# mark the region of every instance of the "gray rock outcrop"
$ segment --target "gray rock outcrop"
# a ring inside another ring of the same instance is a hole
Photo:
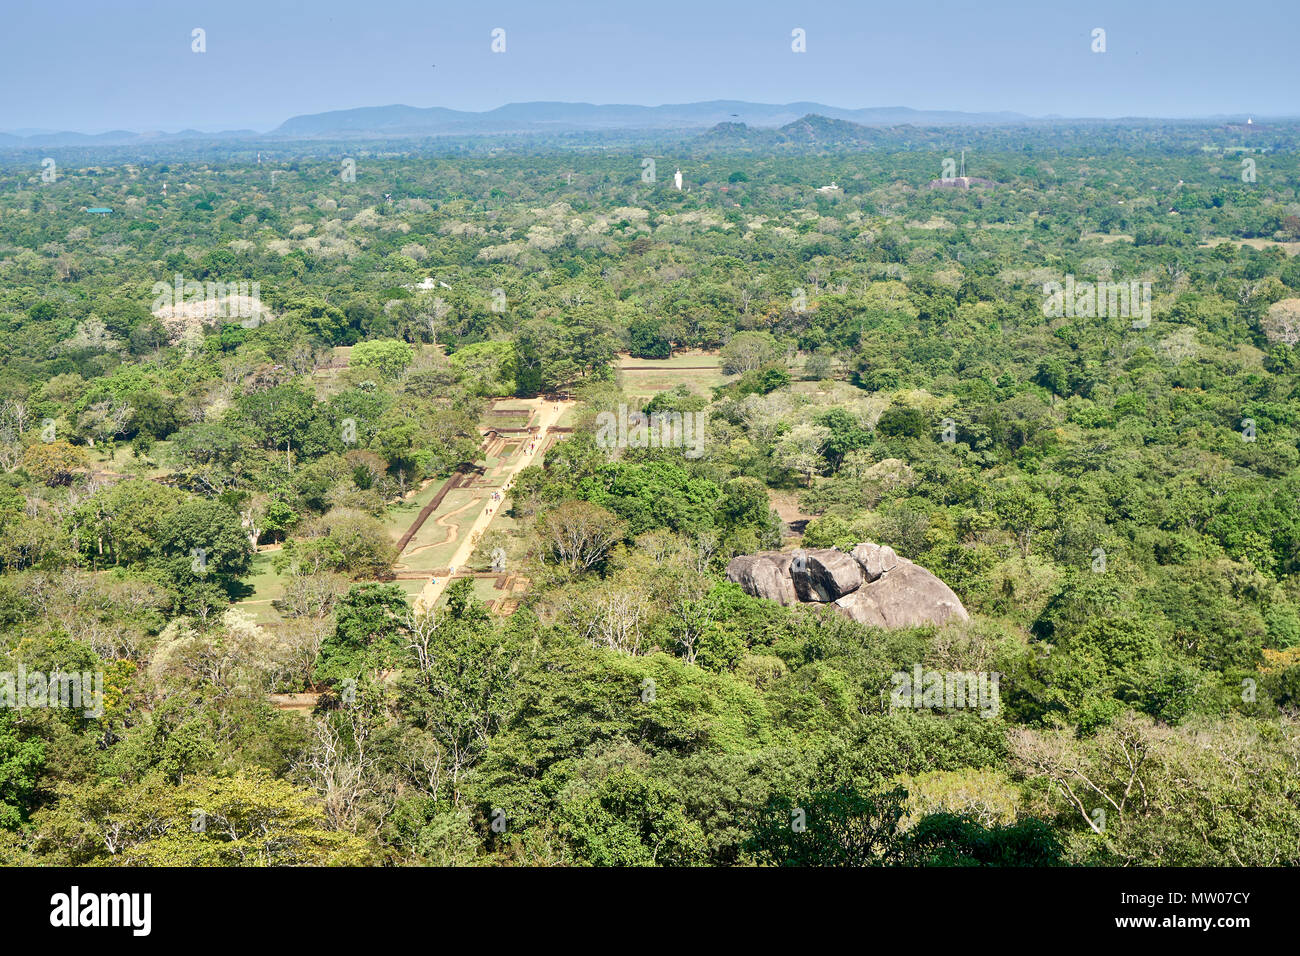
[[[837,549],[812,549],[793,552],[763,552],[735,557],[728,565],[727,579],[737,583],[750,595],[775,600],[784,605],[803,603],[825,604],[856,621],[873,626],[893,628],[945,623],[951,620],[966,620],[970,618],[957,595],[933,573],[897,555],[891,548],[870,543],[860,543],[847,554]]]
[[[799,603],[791,575],[792,554],[771,551],[738,556],[729,563],[727,571],[728,580],[738,583],[748,594],[768,598],[784,605]]]
[[[899,559],[898,564],[878,579],[837,600],[834,605],[853,620],[876,626],[894,628],[946,623],[952,619],[967,620],[969,616],[956,595],[943,581],[927,570],[909,561]]]

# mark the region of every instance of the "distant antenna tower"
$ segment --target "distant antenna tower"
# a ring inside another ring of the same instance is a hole
[[[965,178],[966,175],[965,170],[965,153],[964,148],[961,153],[960,178]]]

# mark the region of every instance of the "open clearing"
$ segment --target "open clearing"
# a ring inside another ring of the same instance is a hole
[[[683,383],[699,394],[708,395],[712,388],[734,380],[735,376],[725,375],[722,370],[722,361],[718,353],[699,350],[683,350],[664,360],[634,358],[624,353],[620,354],[619,369],[623,391],[632,399],[640,401],[649,399],[659,392],[672,389]]]

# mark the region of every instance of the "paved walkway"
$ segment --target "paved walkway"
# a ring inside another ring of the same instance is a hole
[[[518,459],[503,472],[502,498],[494,501],[489,494],[483,501],[482,508],[460,546],[449,561],[449,568],[463,569],[473,553],[482,534],[503,508],[508,497],[507,492],[519,470],[534,464],[541,452],[547,432],[574,403],[570,401],[557,402],[534,399],[529,402],[540,407],[537,419],[538,430],[525,445]],[[453,575],[443,575],[429,581],[414,601],[415,611],[421,612],[434,607]]]

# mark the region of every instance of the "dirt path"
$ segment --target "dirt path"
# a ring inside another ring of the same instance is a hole
[[[494,502],[489,494],[479,504],[482,510],[477,516],[466,537],[449,562],[451,569],[463,568],[474,551],[481,536],[488,528],[493,518],[500,513],[507,499],[506,491],[519,471],[533,464],[542,452],[548,431],[574,403],[570,401],[555,402],[536,398],[532,403],[539,406],[537,420],[538,431],[527,440],[518,459],[504,471],[501,489],[503,494],[502,498]],[[445,575],[437,578],[435,584],[432,576],[413,604],[417,612],[433,608],[453,575]]]
[[[452,523],[450,519],[482,502],[477,498],[469,501],[457,509],[445,513],[435,520],[434,526],[443,528],[446,536],[440,541],[436,541],[415,547],[404,553],[404,557],[421,553],[431,548],[437,547],[454,542],[460,531],[460,522]]]

